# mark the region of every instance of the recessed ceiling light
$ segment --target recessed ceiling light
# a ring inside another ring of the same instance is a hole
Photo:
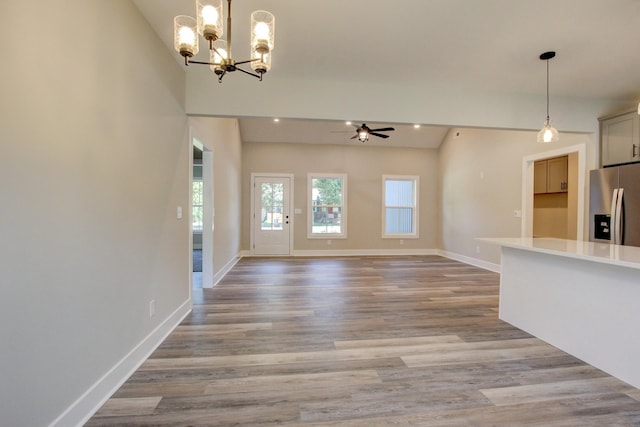
[[[348,125],[352,125],[352,122],[350,121],[346,121],[345,124]]]
[[[274,122],[278,122],[281,120],[278,118],[274,118],[273,120]]]
[[[422,126],[419,124],[415,124],[412,126],[416,129],[418,129]]]

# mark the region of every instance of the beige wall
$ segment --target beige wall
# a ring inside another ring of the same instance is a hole
[[[133,366],[121,363],[168,319],[189,300],[189,221],[176,219],[177,206],[187,207],[190,147],[187,143],[187,119],[184,113],[184,72],[129,0],[37,0],[33,1],[3,0],[0,14],[5,60],[0,70],[0,197],[0,334],[2,366],[0,376],[0,424],[8,426],[47,426],[68,409],[73,409],[59,425],[75,425],[94,408],[91,397],[105,398],[115,384],[102,381],[114,373],[119,381]],[[156,316],[149,317],[149,301],[156,302]]]
[[[237,120],[231,119],[192,117],[189,122],[197,137],[207,148],[213,152],[213,167],[214,183],[213,196],[215,211],[213,249],[214,275],[236,259],[240,251],[241,184],[241,144]]]
[[[437,150],[428,149],[375,147],[375,141],[367,144],[349,143],[343,146],[329,145],[244,143],[242,152],[243,196],[242,235],[242,248],[248,251],[250,247],[250,215],[251,173],[294,173],[294,208],[302,209],[302,214],[294,215],[294,251],[378,251],[382,253],[397,250],[411,251],[436,248],[438,231],[437,216],[438,173]],[[346,173],[348,177],[348,239],[333,239],[330,247],[326,239],[307,239],[307,173]],[[401,246],[399,239],[382,239],[382,207],[382,178],[383,174],[420,175],[419,239],[405,239]]]
[[[514,210],[522,210],[522,171],[523,157],[562,147],[587,144],[587,170],[595,168],[595,142],[594,135],[562,133],[560,143],[549,145],[536,143],[536,133],[529,131],[515,131],[480,129],[452,129],[439,149],[440,190],[440,248],[448,252],[496,264],[500,262],[500,248],[475,241],[476,237],[519,237],[521,233],[521,218],[514,217]]]

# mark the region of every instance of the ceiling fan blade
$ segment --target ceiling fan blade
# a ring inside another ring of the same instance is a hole
[[[370,132],[370,136],[371,135],[382,138],[389,138],[389,135],[382,134],[373,132]]]
[[[354,135],[354,136],[349,139],[355,139],[359,136],[358,135]]]
[[[392,131],[396,130],[392,127],[385,127],[387,128],[370,129],[371,132],[388,131]]]

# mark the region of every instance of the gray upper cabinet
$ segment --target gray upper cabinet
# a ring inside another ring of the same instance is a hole
[[[602,166],[614,165],[624,163],[640,161],[640,117],[636,110],[630,112],[599,118],[600,126],[601,162]]]
[[[534,194],[561,193],[566,193],[568,190],[568,156],[558,157],[534,162]]]

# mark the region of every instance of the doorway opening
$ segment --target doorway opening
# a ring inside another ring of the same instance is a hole
[[[522,216],[523,216],[521,233],[522,237],[552,237],[573,240],[584,240],[584,209],[586,165],[586,148],[585,144],[581,144],[524,157],[523,163]]]
[[[192,136],[193,154],[192,158],[191,189],[191,223],[192,243],[191,247],[192,271],[192,288],[213,287],[213,233],[214,227],[213,204],[213,153],[197,137]]]

